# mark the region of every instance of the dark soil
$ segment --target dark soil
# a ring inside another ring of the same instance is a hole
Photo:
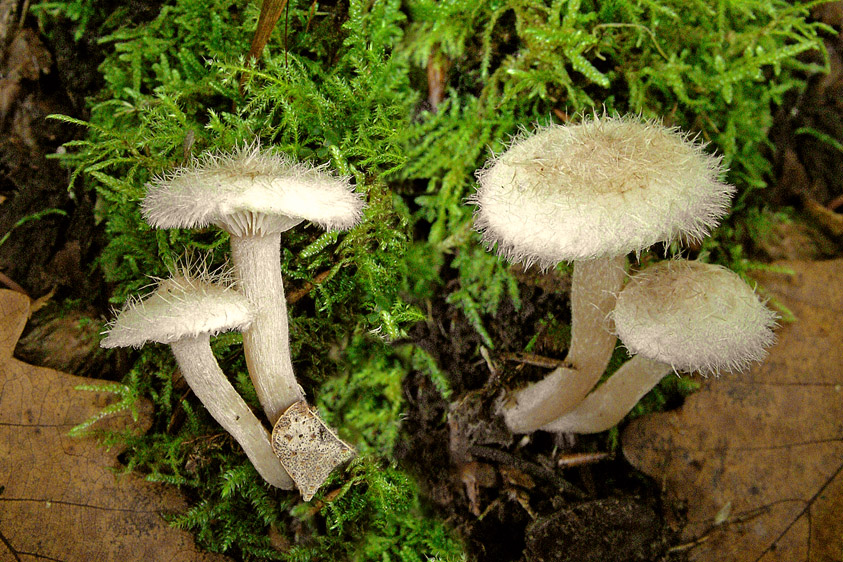
[[[0,247],[0,286],[20,291],[37,300],[27,330],[15,353],[25,361],[87,376],[114,378],[122,371],[99,357],[97,333],[109,308],[107,302],[109,290],[94,260],[103,246],[103,229],[95,217],[95,194],[81,187],[68,190],[70,172],[49,156],[62,150],[61,144],[85,135],[81,128],[46,118],[52,114],[63,114],[82,119],[87,118],[86,99],[96,93],[103,83],[97,69],[104,56],[103,47],[97,44],[91,32],[75,41],[72,21],[59,22],[48,29],[40,29],[34,16],[20,17],[21,1],[0,0],[0,236],[8,234],[8,238]],[[141,21],[156,15],[158,2],[114,3],[125,11],[124,21]],[[88,27],[94,31],[101,22],[91,20]]]
[[[757,248],[764,257],[775,259],[785,258],[818,259],[829,258],[839,255],[843,237],[843,146],[840,141],[843,137],[843,2],[834,2],[814,8],[815,17],[837,30],[838,34],[825,40],[829,56],[829,74],[812,76],[804,92],[791,93],[788,100],[778,111],[769,137],[777,149],[773,158],[775,178],[765,196],[766,200],[773,205],[791,205],[801,212],[800,220],[770,246]],[[822,63],[815,54],[807,58],[806,62]]]
[[[403,441],[397,452],[400,462],[421,480],[429,505],[459,530],[476,561],[576,561],[627,562],[684,559],[672,551],[678,531],[666,523],[658,485],[637,474],[611,447],[605,435],[566,438],[538,432],[528,437],[512,436],[494,412],[501,395],[548,372],[516,356],[534,333],[540,332],[534,353],[551,360],[565,357],[556,334],[543,333],[540,325],[550,312],[563,322],[568,319],[567,279],[555,273],[518,272],[523,306],[518,311],[507,300],[495,316],[484,320],[496,347],[481,357],[482,342],[463,314],[444,300],[457,282],[455,272],[445,270],[443,291],[431,304],[432,322],[417,326],[410,337],[431,354],[449,375],[454,397],[449,404],[425,375],[414,373],[403,383],[408,409]],[[0,0],[0,236],[11,233],[0,249],[0,283],[47,303],[35,313],[16,354],[27,361],[80,374],[107,378],[122,370],[97,358],[95,334],[108,311],[108,287],[94,262],[103,244],[103,233],[95,218],[93,195],[84,189],[67,190],[68,171],[47,157],[84,132],[45,117],[57,112],[85,119],[85,99],[101,85],[96,69],[103,56],[99,46],[86,37],[74,42],[70,25],[40,31],[31,17],[19,28],[15,1]],[[781,108],[773,132],[776,178],[766,196],[772,205],[793,205],[798,213],[796,222],[773,233],[770,241],[747,240],[747,248],[756,259],[821,258],[842,254],[843,236],[843,152],[804,131],[808,127],[840,141],[843,137],[843,38],[830,38],[831,74],[813,78],[806,91]],[[837,28],[843,27],[843,2],[819,8],[816,15]],[[129,3],[129,18],[144,19],[154,12],[155,3]],[[63,211],[18,225],[21,220],[48,209]]]
[[[403,385],[410,410],[403,426],[406,435],[395,455],[421,481],[432,504],[459,529],[475,559],[481,562],[534,561],[577,561],[626,562],[683,559],[667,552],[676,541],[676,530],[669,528],[662,517],[658,486],[635,474],[620,456],[599,454],[608,450],[605,436],[567,439],[539,431],[529,437],[512,435],[495,412],[497,403],[507,390],[539,377],[548,370],[529,365],[513,353],[524,349],[528,338],[539,332],[535,350],[544,359],[562,359],[566,349],[558,349],[558,338],[543,336],[540,322],[550,313],[563,321],[568,322],[567,281],[556,273],[541,274],[532,270],[519,272],[522,307],[517,311],[510,302],[502,304],[496,316],[485,323],[497,348],[486,352],[488,361],[477,354],[483,343],[459,310],[441,300],[432,304],[432,320],[417,327],[411,337],[437,360],[438,365],[449,374],[455,399],[449,404],[422,373],[409,376]],[[567,469],[560,466],[568,461],[574,464]]]

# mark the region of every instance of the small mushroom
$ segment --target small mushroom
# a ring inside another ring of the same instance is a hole
[[[573,262],[572,309],[572,341],[565,364],[544,379],[519,391],[502,409],[505,420],[512,432],[531,432],[575,407],[596,383],[608,364],[616,340],[606,319],[623,284],[626,254],[639,252],[658,242],[700,240],[726,212],[734,188],[718,180],[723,171],[718,157],[706,153],[701,146],[676,129],[630,117],[594,116],[574,125],[544,127],[526,138],[519,139],[477,174],[480,187],[471,199],[478,207],[474,221],[486,245],[513,262],[536,263],[545,270],[563,261]]]
[[[270,435],[222,372],[211,350],[209,337],[224,331],[245,329],[255,315],[249,301],[234,289],[231,283],[224,284],[216,283],[206,274],[199,277],[177,275],[160,282],[155,291],[143,300],[130,300],[109,327],[101,344],[104,348],[125,347],[140,347],[149,341],[169,344],[186,382],[211,415],[241,446],[261,476],[271,485],[284,489],[293,489],[293,482],[272,450]]]
[[[143,214],[151,225],[158,228],[194,228],[214,224],[229,233],[235,274],[239,288],[254,306],[256,314],[251,326],[243,331],[244,349],[249,371],[259,399],[269,420],[273,425],[288,407],[303,399],[303,393],[294,376],[289,347],[288,321],[280,263],[281,234],[306,219],[327,229],[349,229],[360,220],[364,204],[360,196],[353,191],[348,178],[332,176],[323,168],[294,163],[287,156],[259,148],[255,143],[229,153],[209,154],[151,182],[143,204]]]
[[[591,393],[575,409],[543,427],[547,431],[583,433],[601,432],[617,425],[636,403],[666,375],[674,371],[699,372],[705,375],[728,371],[742,371],[752,363],[763,360],[767,349],[774,341],[773,327],[776,317],[737,274],[723,267],[694,261],[673,260],[661,262],[633,276],[618,297],[612,316],[620,339],[634,357]]]

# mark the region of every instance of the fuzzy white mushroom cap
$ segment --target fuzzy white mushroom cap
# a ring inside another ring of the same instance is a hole
[[[717,374],[720,370],[741,371],[753,362],[764,360],[766,349],[776,341],[772,329],[776,323],[776,315],[762,303],[752,289],[735,273],[720,266],[685,260],[668,260],[657,264],[633,276],[619,295],[612,316],[618,336],[631,354],[638,354],[648,359],[671,365],[675,371],[699,371],[703,374]]]
[[[286,155],[269,150],[263,150],[255,143],[228,153],[210,153],[192,160],[190,164],[153,179],[147,187],[147,194],[142,204],[143,215],[152,226],[159,228],[194,228],[214,224],[235,235],[259,235],[282,232],[306,219],[327,229],[347,229],[359,222],[364,206],[363,197],[353,191],[349,178],[332,175],[323,166],[317,167],[294,162]]]
[[[677,129],[631,117],[595,116],[576,124],[541,128],[533,135],[516,139],[506,151],[488,162],[477,174],[479,189],[469,200],[478,206],[474,222],[488,248],[497,245],[497,251],[508,260],[550,267],[560,262],[617,256],[640,251],[658,242],[676,240],[698,240],[707,235],[727,210],[735,188],[718,180],[723,173],[720,158],[705,152],[702,146]]]
[[[159,283],[155,291],[144,299],[130,298],[116,319],[108,326],[100,346],[107,348],[124,347],[139,347],[150,341],[168,344],[184,338],[195,337],[207,333],[212,335],[229,330],[243,330],[251,323],[254,313],[248,300],[234,289],[233,284],[229,281],[214,283],[208,276],[196,277],[178,274]]]

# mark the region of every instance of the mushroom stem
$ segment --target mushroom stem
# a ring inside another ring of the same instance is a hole
[[[239,443],[258,472],[269,484],[282,489],[293,489],[293,482],[272,450],[270,435],[234,388],[220,368],[211,350],[209,333],[203,333],[196,337],[185,337],[170,344],[180,369],[189,386],[211,415]]]
[[[621,290],[625,275],[626,256],[619,256],[614,258],[577,261],[574,265],[571,294],[572,320],[572,339],[566,362],[583,374],[580,378],[589,380],[582,382],[583,387],[587,386],[580,398],[592,388],[608,366],[617,338],[608,327],[607,317],[614,307],[617,295]],[[579,398],[571,397],[572,402],[578,402]],[[579,394],[571,389],[572,394]]]
[[[599,380],[609,362],[617,339],[607,324],[607,317],[614,307],[617,294],[621,289],[625,274],[626,256],[578,261],[574,265],[571,294],[572,318],[572,339],[570,349],[565,361],[570,367],[558,367],[543,379],[519,391],[515,397],[515,405],[504,409],[503,413],[507,426],[515,433],[528,433],[536,430],[575,408]]]
[[[541,427],[542,430],[553,432],[566,432],[582,434],[597,433],[608,430],[618,424],[644,395],[657,385],[662,378],[674,370],[670,365],[636,355],[622,366],[607,380],[587,396],[576,408],[557,419]]]
[[[231,235],[232,260],[239,288],[255,308],[256,314],[249,328],[242,332],[247,366],[259,400],[272,426],[288,407],[304,398],[304,394],[295,378],[291,361],[287,311],[280,265],[280,232],[263,235],[241,236]]]

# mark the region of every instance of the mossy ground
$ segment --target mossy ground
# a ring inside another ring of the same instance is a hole
[[[618,430],[571,441],[540,433],[525,441],[506,432],[492,410],[500,394],[547,371],[532,363],[563,358],[568,336],[567,268],[543,274],[505,265],[479,245],[464,198],[473,190],[473,172],[523,126],[565,121],[582,111],[636,112],[697,132],[725,157],[739,191],[734,213],[701,248],[655,248],[643,261],[680,251],[743,271],[777,255],[790,224],[800,224],[804,197],[831,205],[843,192],[838,175],[826,173],[842,162],[834,81],[820,74],[827,62],[818,46],[824,31],[799,4],[749,0],[727,3],[563,1],[337,2],[290,4],[258,66],[242,61],[258,18],[258,6],[222,0],[180,1],[135,4],[74,0],[36,3],[26,21],[28,52],[47,54],[38,70],[22,75],[4,118],[5,138],[2,232],[12,233],[0,249],[4,272],[35,296],[57,289],[33,327],[82,309],[95,327],[121,302],[189,251],[205,253],[214,264],[225,260],[228,240],[216,230],[156,232],[146,227],[137,211],[145,180],[197,154],[259,137],[303,160],[328,164],[353,177],[370,202],[365,223],[347,235],[324,234],[309,226],[289,233],[284,240],[283,266],[291,305],[292,345],[299,379],[329,422],[364,454],[308,505],[256,484],[254,471],[191,397],[165,348],[87,357],[87,374],[120,381],[124,406],[143,395],[157,406],[151,433],[129,439],[125,464],[184,490],[192,507],[173,522],[192,531],[203,546],[243,559],[320,560],[530,559],[633,560],[673,559],[674,530],[664,525],[658,486],[633,474],[618,453]],[[216,339],[214,351],[242,394],[255,405],[236,334]],[[819,257],[840,253],[840,239],[810,224],[800,231]],[[671,382],[650,395],[635,413],[680,404],[683,390]],[[619,534],[610,546],[597,540],[606,530],[587,522],[614,521]],[[796,164],[770,144],[767,133],[778,115],[773,138],[796,155]],[[777,181],[785,172],[809,177],[806,182]],[[20,224],[47,208],[64,211]],[[49,112],[74,119],[44,120]],[[559,463],[589,461],[567,469]],[[551,538],[565,537],[562,549]]]

